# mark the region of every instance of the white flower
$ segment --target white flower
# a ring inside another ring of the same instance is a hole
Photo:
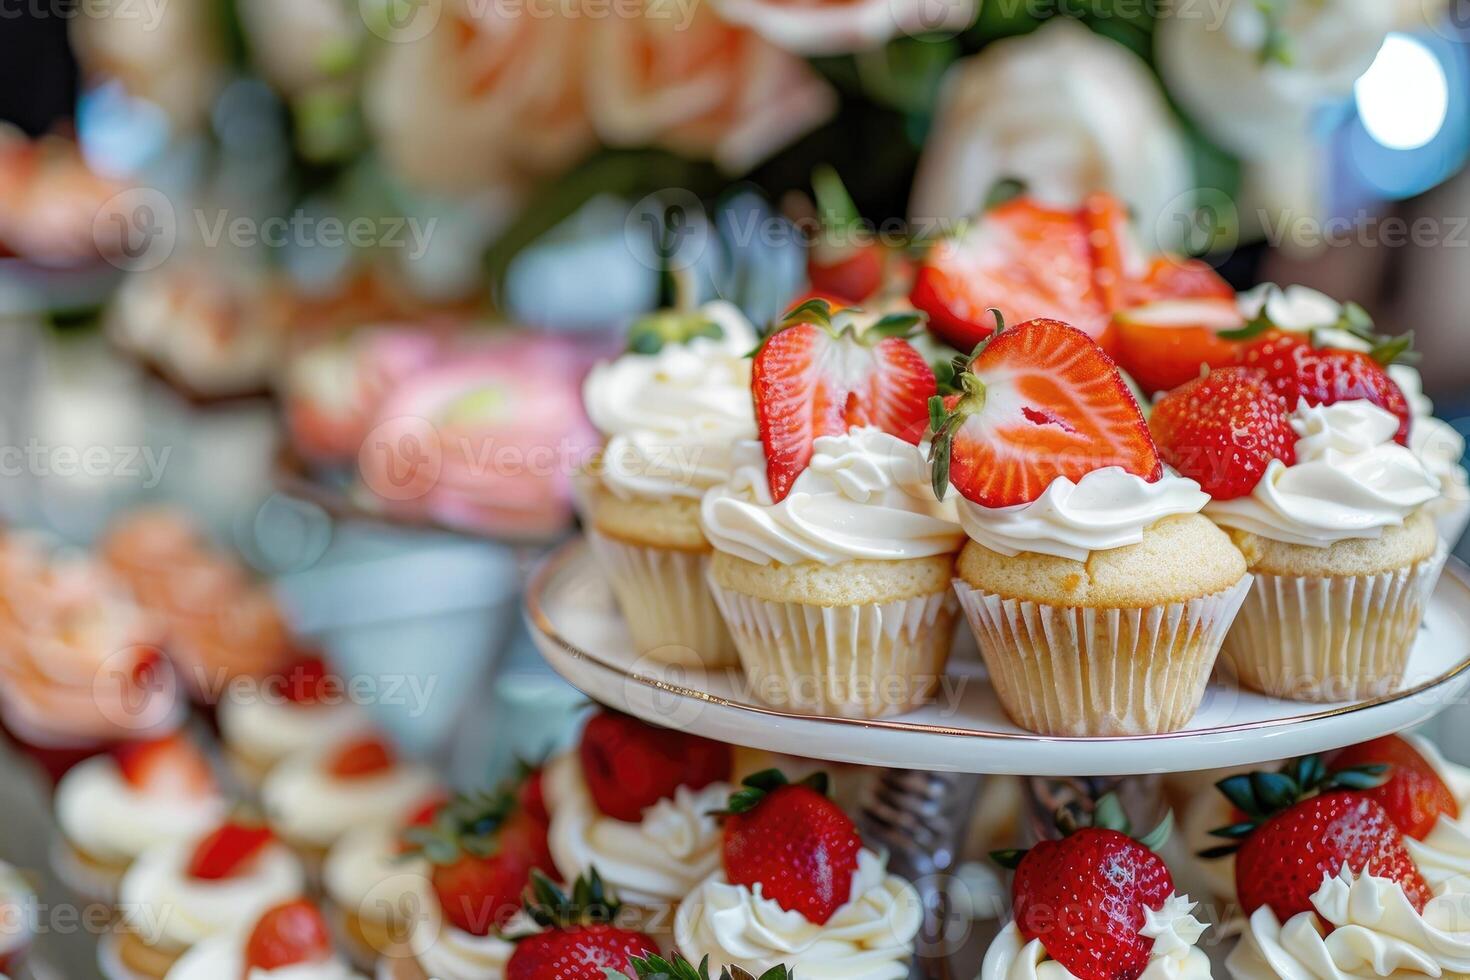
[[[727,22],[749,26],[771,42],[787,50],[804,55],[824,55],[848,53],[876,48],[901,34],[915,36],[930,33],[952,33],[966,29],[973,23],[978,11],[978,0],[857,0],[836,4],[811,3],[807,0],[715,0],[718,11]]]
[[[1107,189],[1134,207],[1145,231],[1153,230],[1169,246],[1183,231],[1194,184],[1186,143],[1160,89],[1144,63],[1127,49],[1068,18],[1056,18],[1029,35],[998,42],[952,68],[945,81],[933,133],[922,157],[910,208],[914,221],[921,225],[973,215],[997,180],[1015,176],[1027,182],[1031,194],[1056,205],[1075,205],[1088,193]]]
[[[242,27],[246,34],[252,62],[270,82],[288,94],[296,94],[336,78],[355,62],[364,27],[355,4],[348,5],[340,0],[239,0],[237,7]]]

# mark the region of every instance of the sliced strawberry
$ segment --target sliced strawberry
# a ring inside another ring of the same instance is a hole
[[[244,954],[247,975],[253,975],[255,971],[270,972],[294,965],[323,962],[331,959],[333,953],[329,930],[322,915],[308,899],[298,899],[270,909],[257,921],[247,941]]]
[[[857,426],[874,426],[916,445],[922,440],[927,418],[927,400],[938,391],[933,371],[920,353],[905,340],[874,331],[859,338],[852,326],[836,330],[828,323],[797,322],[768,337],[754,361],[752,384],[758,428],[766,453],[770,490],[774,501],[783,500],[812,457],[815,438],[843,434]],[[793,316],[808,315],[799,310]]]
[[[1197,481],[1215,499],[1228,500],[1252,493],[1274,459],[1291,466],[1296,460],[1297,433],[1290,424],[1290,409],[1261,372],[1249,368],[1225,367],[1188,382],[1163,397],[1155,406],[1148,423],[1162,458],[1182,474]]]
[[[884,283],[887,250],[867,236],[859,212],[834,168],[823,164],[814,172],[812,180],[818,217],[821,224],[821,236],[808,253],[808,274],[813,289],[843,298],[847,302],[860,303],[877,293]]]
[[[961,236],[940,241],[930,251],[918,273],[910,301],[929,315],[931,329],[952,346],[967,352],[992,333],[995,321],[989,310],[998,308],[1006,322],[1017,323],[1034,318],[1053,317],[1069,322],[1095,338],[1101,336],[1109,325],[1109,310],[1095,283],[1093,254],[1088,229],[1075,211],[1045,207],[1026,199],[1017,199],[990,210]]]
[[[1407,836],[1421,841],[1436,827],[1442,815],[1456,821],[1460,815],[1459,803],[1437,770],[1411,743],[1399,736],[1391,735],[1344,749],[1331,761],[1334,768],[1386,765],[1390,767],[1387,781],[1381,785],[1364,791],[1365,795],[1382,805],[1398,828]]]
[[[818,925],[824,925],[850,898],[862,842],[853,821],[825,795],[825,778],[813,784],[788,784],[780,772],[770,771],[746,779],[745,788],[733,796],[724,829],[723,864],[729,882],[739,885],[760,886],[764,897]]]
[[[1298,334],[1272,331],[1237,351],[1237,362],[1263,371],[1277,390],[1294,410],[1301,399],[1311,406],[1329,405],[1347,401],[1366,400],[1399,417],[1400,425],[1395,437],[1397,442],[1407,445],[1413,415],[1405,397],[1384,366],[1367,353],[1325,347],[1315,347],[1308,336]]]
[[[325,660],[319,655],[302,657],[282,673],[282,695],[291,704],[307,708],[322,703],[331,703],[342,696],[342,679],[331,673]]]
[[[332,751],[326,761],[326,771],[337,777],[345,779],[361,778],[376,775],[392,769],[396,764],[396,756],[391,746],[379,736],[367,736],[348,741]]]
[[[1149,261],[1147,270],[1141,278],[1127,280],[1120,292],[1118,309],[1125,309],[1168,300],[1210,300],[1236,302],[1236,296],[1232,287],[1207,263],[1194,259],[1185,259],[1173,256],[1158,256]]]
[[[197,746],[181,731],[156,740],[120,743],[111,753],[123,776],[130,786],[144,793],[184,797],[200,797],[216,792],[216,783],[209,762]]]
[[[227,822],[199,842],[190,859],[187,869],[188,876],[201,880],[215,881],[234,877],[250,865],[253,860],[275,837],[265,826]]]
[[[966,498],[984,507],[999,508],[1032,502],[1059,476],[1077,480],[1095,469],[1116,465],[1151,482],[1162,476],[1162,464],[1139,407],[1109,356],[1084,332],[1054,320],[1034,320],[998,334],[956,379],[963,393],[945,400],[945,412],[933,440],[934,481],[937,494],[952,483]]]
[[[672,797],[681,785],[695,791],[730,778],[734,762],[730,746],[679,731],[656,727],[626,715],[604,710],[588,720],[578,748],[583,777],[601,813],[616,820],[637,823],[646,809],[663,799]]]
[[[1120,312],[1114,318],[1114,357],[1147,394],[1169,390],[1199,377],[1202,366],[1221,367],[1234,363],[1238,342],[1220,336],[1221,331],[1238,330],[1245,325],[1234,299],[1161,299]]]

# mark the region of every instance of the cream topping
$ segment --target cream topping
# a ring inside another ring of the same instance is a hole
[[[583,395],[589,418],[608,440],[599,475],[605,488],[626,499],[667,500],[674,497],[695,498],[730,475],[732,445],[755,436],[756,430],[750,387],[750,362],[747,356],[757,342],[755,332],[738,309],[726,302],[714,302],[700,311],[719,326],[724,336],[666,344],[656,355],[629,353],[595,367],[584,384]]]
[[[1091,471],[1075,482],[1065,477],[1057,477],[1035,501],[1005,508],[988,508],[962,498],[958,504],[959,519],[968,536],[988,549],[1010,556],[1029,551],[1084,562],[1091,553],[1138,544],[1143,538],[1145,529],[1167,516],[1198,513],[1210,499],[1196,482],[1167,471],[1158,481],[1150,482],[1115,465]]]
[[[323,767],[323,753],[312,753],[287,759],[270,772],[262,786],[261,799],[271,824],[285,839],[326,848],[353,827],[396,824],[416,805],[434,794],[439,783],[431,768],[405,762],[381,773],[349,778],[335,777]]]
[[[857,428],[844,435],[816,438],[810,466],[799,475],[785,499],[774,503],[769,489],[766,460],[761,442],[743,442],[735,448],[734,471],[728,483],[712,488],[703,499],[701,513],[703,529],[715,548],[756,564],[815,562],[832,565],[851,560],[900,560],[948,554],[958,549],[963,538],[952,500],[941,502],[934,495],[924,450],[875,428]]]
[[[1265,980],[1278,977],[1335,980],[1352,977],[1404,978],[1422,976],[1462,975],[1470,971],[1470,925],[1463,912],[1470,898],[1470,880],[1458,879],[1427,904],[1422,914],[1417,913],[1398,883],[1369,874],[1359,877],[1346,867],[1336,876],[1327,875],[1312,899],[1316,912],[1302,912],[1282,924],[1268,905],[1254,912],[1242,940],[1226,962],[1236,980]],[[1326,935],[1318,915],[1334,928]]]
[[[675,945],[694,963],[709,955],[712,973],[727,965],[740,966],[757,975],[784,963],[802,977],[848,980],[905,980],[923,913],[921,899],[909,883],[886,872],[886,860],[867,850],[861,851],[849,902],[838,909],[825,925],[815,925],[798,912],[786,911],[774,901],[763,896],[762,889],[730,884],[721,870],[701,883],[680,905],[675,922]]]
[[[1380,537],[1385,527],[1401,525],[1415,510],[1439,496],[1438,484],[1411,451],[1393,441],[1400,422],[1396,416],[1367,401],[1349,401],[1326,406],[1299,404],[1290,421],[1299,436],[1294,466],[1273,460],[1252,494],[1235,499],[1211,502],[1204,510],[1216,522],[1291,544],[1322,547],[1347,539]]]
[[[1412,735],[1406,737],[1437,772],[1459,805],[1459,819],[1442,814],[1429,834],[1421,842],[1405,836],[1404,843],[1427,883],[1437,892],[1444,890],[1453,879],[1470,875],[1470,769],[1447,761],[1435,745],[1423,737]]]
[[[1196,945],[1208,927],[1192,915],[1195,905],[1187,896],[1172,895],[1159,910],[1144,909],[1145,923],[1139,934],[1155,942],[1140,980],[1207,980],[1211,975],[1210,958]],[[1040,939],[1025,941],[1016,924],[1011,921],[996,938],[987,951],[979,980],[1075,980],[1075,976],[1063,965],[1049,958]]]
[[[82,852],[103,862],[127,863],[149,847],[164,842],[194,837],[214,827],[226,814],[228,802],[216,792],[200,796],[142,792],[128,783],[111,756],[100,756],[82,762],[66,774],[57,787],[55,804],[58,823],[67,840]]]
[[[395,826],[373,825],[356,828],[346,833],[332,848],[323,864],[323,883],[325,891],[337,907],[367,920],[386,921],[411,913],[428,893],[431,867],[423,857],[405,855],[400,848],[400,832]]]
[[[218,715],[222,734],[229,745],[251,760],[272,763],[300,752],[316,749],[356,734],[366,734],[371,728],[371,721],[360,707],[346,702],[328,705],[295,705],[263,689],[250,691],[249,697],[225,698],[220,701]]]
[[[548,841],[559,871],[571,881],[595,866],[602,877],[625,902],[648,906],[679,902],[720,866],[723,835],[718,822],[711,814],[725,809],[733,790],[727,783],[716,783],[696,792],[680,786],[672,799],[663,799],[645,811],[641,823],[624,823],[599,813],[574,754],[567,754],[553,762],[546,772],[545,789],[553,816]]]
[[[1256,318],[1264,311],[1273,324],[1283,330],[1302,332],[1332,328],[1342,319],[1343,307],[1337,300],[1317,290],[1299,284],[1281,287],[1274,283],[1263,283],[1238,295],[1238,306],[1242,315],[1248,320]]]
[[[160,845],[144,852],[125,874],[120,887],[120,906],[124,922],[149,945],[168,950],[182,950],[213,936],[232,934],[249,927],[266,909],[304,894],[306,879],[301,863],[288,848],[275,842],[266,847],[240,876],[219,880],[198,880],[185,873],[198,840],[192,839]]]
[[[243,941],[238,937],[218,937],[204,942],[185,953],[166,975],[165,980],[230,980],[241,976],[245,958]],[[290,965],[272,970],[253,968],[243,975],[245,980],[365,980],[363,975],[352,969],[348,963],[339,957],[334,956],[326,961]]]
[[[494,933],[484,936],[475,935],[443,922],[437,902],[430,902],[425,916],[420,919],[409,943],[424,971],[435,980],[502,980],[506,966],[515,950],[515,944]],[[540,927],[524,912],[519,912],[505,925],[504,935],[517,936],[538,932]]]

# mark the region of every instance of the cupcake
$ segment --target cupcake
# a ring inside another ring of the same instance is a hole
[[[391,746],[379,736],[369,735],[311,750],[285,760],[272,769],[261,786],[261,800],[269,823],[283,841],[296,848],[314,874],[320,868],[330,847],[354,827],[395,825],[404,819],[440,788],[438,778],[428,766],[400,760]]]
[[[756,437],[747,355],[756,344],[755,332],[737,308],[721,300],[689,313],[663,312],[632,326],[627,353],[593,368],[584,385],[583,398],[590,419],[605,439],[604,450],[578,481],[579,502],[595,554],[603,566],[638,651],[661,661],[714,668],[736,665],[734,645],[704,582],[712,546],[700,526],[700,498],[706,490],[729,479],[734,444]]]
[[[915,324],[916,317],[889,316],[859,335],[851,310],[832,316],[824,303],[798,309],[792,316],[815,318],[816,322],[794,322],[768,339],[755,359],[752,382],[761,440],[737,445],[731,479],[708,490],[701,503],[701,524],[715,550],[707,578],[732,634],[748,684],[756,696],[770,705],[800,712],[870,718],[906,712],[924,701],[944,673],[953,634],[954,602],[947,586],[962,535],[951,506],[936,500],[919,445],[936,385],[932,371],[913,347],[893,333]]]
[[[1128,836],[1126,821],[1114,824],[1103,815],[1122,811],[1108,805],[1106,797],[1098,803],[1093,825],[1072,828],[1061,839],[1043,841],[1027,851],[998,854],[1015,872],[1012,888],[1012,917],[987,950],[979,980],[1188,980],[1207,980],[1211,975],[1210,959],[1197,944],[1208,927],[1194,916],[1195,903],[1177,893],[1166,862],[1152,849],[1159,841],[1140,841]]]
[[[202,942],[185,954],[168,972],[165,980],[223,980],[240,976],[249,980],[366,980],[334,951],[327,924],[321,912],[308,899],[300,898],[266,909],[250,926],[248,933],[241,936],[225,935]]]
[[[1309,335],[1314,346],[1338,348],[1365,353],[1396,354],[1406,346],[1403,340],[1373,333],[1373,322],[1362,308],[1352,304],[1345,305],[1324,294],[1304,286],[1279,287],[1267,282],[1239,296],[1241,312],[1257,324],[1280,331]],[[1439,483],[1440,497],[1424,506],[1444,540],[1453,548],[1470,522],[1470,478],[1463,464],[1465,453],[1465,439],[1454,427],[1434,416],[1434,403],[1424,395],[1420,371],[1408,364],[1391,360],[1386,371],[1403,396],[1413,420],[1407,445]]]
[[[1187,725],[1201,702],[1225,632],[1249,585],[1244,560],[1225,534],[1198,513],[1208,500],[1196,482],[1164,469],[1137,404],[1106,354],[1083,333],[1057,321],[1035,320],[1000,332],[956,378],[962,393],[951,399],[935,426],[933,461],[937,491],[951,484],[959,492],[958,515],[968,539],[957,565],[953,586],[973,630],[1000,702],[1014,722],[1028,731],[1060,736],[1123,736],[1175,731]]]
[[[59,839],[54,843],[52,865],[60,878],[76,893],[93,901],[112,902],[127,867],[148,848],[170,841],[193,838],[215,826],[224,816],[228,805],[201,750],[181,733],[153,741],[124,743],[107,754],[84,761],[61,778],[54,800]]]
[[[572,881],[596,867],[603,881],[630,905],[645,909],[665,909],[676,904],[719,866],[721,832],[714,813],[722,809],[731,794],[732,751],[728,746],[674,730],[658,728],[626,715],[603,711],[589,719],[576,750],[553,761],[545,774],[545,794],[550,813],[549,846],[560,874]]]
[[[393,925],[407,932],[395,945],[379,947],[378,976],[414,980],[501,980],[516,949],[510,938],[538,932],[541,927],[522,910],[522,897],[536,873],[555,874],[555,865],[548,847],[546,813],[539,799],[539,779],[532,775],[518,786],[503,787],[494,792],[459,796],[437,811],[430,825],[413,828],[405,835],[429,866],[427,889],[401,904],[412,916]]]
[[[786,964],[798,975],[831,976],[855,980],[905,980],[924,913],[921,898],[908,882],[887,872],[885,858],[865,848],[852,820],[825,796],[822,779],[791,785],[776,771],[750,778],[730,800],[724,822],[721,867],[683,899],[675,919],[675,946],[693,962],[709,958],[711,970],[737,965],[757,975]]]
[[[1462,875],[1426,875],[1410,835],[1428,826],[1441,830],[1457,821],[1458,806],[1450,789],[1407,743],[1381,740],[1345,750],[1328,765],[1315,756],[1297,760],[1272,776],[1246,775],[1222,782],[1221,788],[1242,818],[1217,834],[1234,842],[1220,850],[1234,849],[1238,902],[1249,921],[1226,963],[1231,976],[1241,980],[1278,977],[1304,980],[1364,976],[1398,978],[1470,975],[1470,930],[1464,914],[1470,880]]]
[[[232,686],[218,705],[218,719],[226,756],[249,787],[258,788],[267,773],[282,759],[369,732],[372,724],[364,709],[348,700],[341,676],[333,674],[321,655],[307,654],[283,670],[243,686]]]
[[[106,980],[154,980],[165,977],[187,950],[211,938],[237,934],[268,908],[304,894],[306,877],[298,858],[263,827],[230,821],[204,836],[160,845],[145,852],[126,873],[121,884],[121,928],[105,937],[99,949],[100,966]]]
[[[1410,421],[1407,405],[1381,365],[1365,354],[1315,347],[1292,335],[1272,334],[1242,350],[1242,367],[1222,369],[1175,390],[1158,403],[1149,421],[1165,459],[1202,483],[1212,498],[1204,513],[1227,531],[1248,562],[1254,584],[1223,644],[1222,666],[1245,686],[1276,697],[1317,702],[1356,700],[1384,695],[1401,685],[1424,607],[1444,560],[1433,523],[1422,508],[1439,496],[1438,485],[1406,445]]]

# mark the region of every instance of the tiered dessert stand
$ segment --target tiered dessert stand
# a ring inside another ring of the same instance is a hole
[[[711,672],[656,663],[635,651],[606,581],[583,539],[564,544],[539,566],[527,588],[526,613],[533,637],[549,664],[570,683],[604,703],[654,723],[757,749],[883,769],[866,794],[861,817],[868,842],[888,848],[895,869],[917,883],[931,917],[920,943],[916,976],[972,979],[980,967],[973,935],[948,906],[946,882],[956,862],[982,774],[1027,775],[1033,809],[1038,816],[1071,797],[1086,798],[1105,786],[1118,789],[1139,827],[1164,815],[1159,775],[1255,764],[1341,747],[1420,725],[1465,696],[1470,686],[1470,568],[1452,558],[1430,602],[1402,689],[1365,702],[1324,705],[1280,701],[1215,680],[1188,729],[1171,734],[1113,738],[1064,738],[1033,735],[1012,724],[996,699],[977,656],[960,648],[934,704],[898,718],[870,721],[793,714],[765,706],[744,692],[739,671]]]

